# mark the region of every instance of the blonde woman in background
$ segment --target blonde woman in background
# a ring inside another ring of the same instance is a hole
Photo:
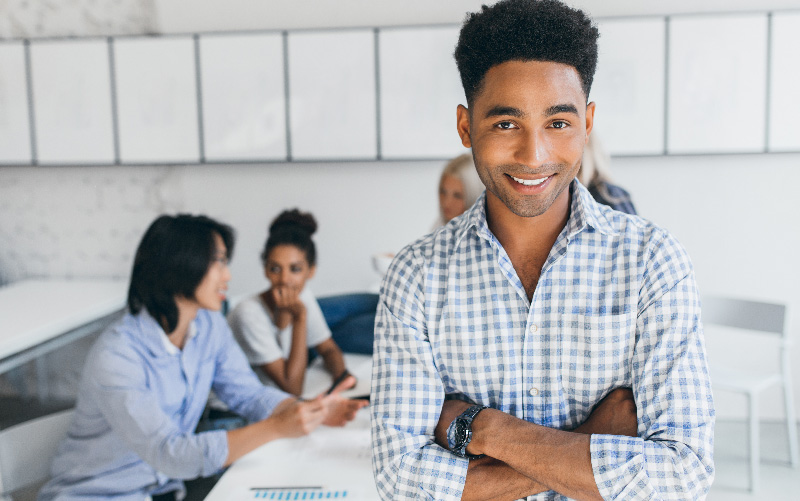
[[[609,172],[610,158],[598,139],[595,132],[591,133],[584,151],[581,167],[577,176],[579,180],[589,191],[596,201],[619,211],[634,215],[636,215],[636,210],[628,192],[622,188],[611,183]]]
[[[439,195],[440,214],[433,229],[442,226],[471,207],[484,190],[484,186],[479,177],[473,162],[471,153],[465,153],[449,161],[441,174],[438,191]]]

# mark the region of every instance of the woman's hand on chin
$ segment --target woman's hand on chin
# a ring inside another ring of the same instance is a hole
[[[280,286],[271,288],[268,292],[276,310],[288,312],[295,319],[305,314],[305,306],[300,297],[300,290],[289,286]]]

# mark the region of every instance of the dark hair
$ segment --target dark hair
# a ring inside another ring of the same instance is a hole
[[[261,255],[262,262],[266,262],[272,249],[280,245],[291,245],[303,251],[309,266],[314,266],[316,262],[316,250],[315,245],[311,237],[317,230],[317,223],[312,214],[300,212],[297,208],[284,211],[274,219],[269,228],[269,234]]]
[[[227,249],[226,257],[231,258],[235,237],[233,228],[206,217],[181,214],[176,216],[161,215],[151,224],[145,233],[136,251],[128,295],[128,308],[133,315],[139,313],[143,307],[169,334],[178,326],[178,311],[174,297],[178,296],[193,299],[197,288],[206,274],[215,257],[216,249],[214,235],[218,234],[224,242]]]
[[[543,61],[567,64],[575,68],[581,79],[585,96],[589,96],[597,61],[597,40],[599,33],[589,17],[579,10],[571,8],[556,0],[502,0],[491,6],[483,5],[480,12],[468,14],[462,27],[454,55],[461,78],[468,105],[472,105],[475,95],[480,92],[485,75],[493,66],[509,61]]]

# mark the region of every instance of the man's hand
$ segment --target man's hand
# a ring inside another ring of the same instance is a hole
[[[341,427],[354,419],[358,410],[366,406],[369,402],[365,400],[352,400],[341,396],[341,392],[346,390],[355,386],[356,380],[355,376],[349,375],[345,379],[335,386],[329,394],[318,396],[326,410],[326,416],[323,422],[324,425],[329,426]]]
[[[586,434],[598,434],[621,435],[636,437],[638,424],[636,406],[631,389],[627,388],[617,388],[610,393],[596,405],[592,412],[585,422],[573,431]]]
[[[293,399],[288,399],[278,405],[272,415],[267,419],[273,422],[279,437],[286,438],[298,437],[306,435],[322,424],[327,415],[327,409],[323,402],[322,396],[310,401],[304,401]]]

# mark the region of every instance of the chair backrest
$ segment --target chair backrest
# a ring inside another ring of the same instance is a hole
[[[702,320],[704,324],[711,324],[729,327],[775,334],[782,336],[786,336],[786,305],[779,304],[705,295],[702,299]]]
[[[60,412],[28,421],[0,431],[0,494],[6,494],[44,480],[49,477],[49,469],[51,460],[54,456],[60,442],[66,437],[68,429],[72,421],[74,410],[69,409]]]

